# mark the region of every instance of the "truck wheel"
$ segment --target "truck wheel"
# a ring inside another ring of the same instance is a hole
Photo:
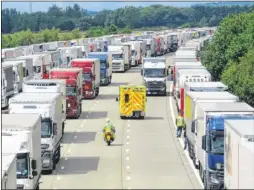
[[[59,144],[58,150],[56,162],[58,164],[60,160],[61,156],[61,148]]]
[[[110,76],[109,83],[110,85],[112,81],[112,76]]]
[[[39,190],[39,182],[36,188],[36,190]]]
[[[120,116],[121,119],[126,119],[126,117],[124,116]]]
[[[144,116],[142,116],[138,117],[142,120],[144,120]]]
[[[99,86],[96,91],[96,96],[100,95],[99,94]]]
[[[64,134],[65,123],[63,121],[62,126],[62,139]]]

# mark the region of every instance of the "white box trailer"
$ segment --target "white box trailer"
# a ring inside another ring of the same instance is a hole
[[[14,82],[13,80],[14,84],[14,94],[16,94],[22,91],[23,75],[24,77],[23,68],[23,62],[21,61],[6,61],[1,64],[3,65],[12,65],[13,67],[13,76]]]
[[[203,92],[226,91],[228,90],[228,86],[224,84],[221,82],[204,82],[206,83],[202,82],[185,82],[184,85],[184,90],[186,91]]]
[[[41,123],[41,135],[42,163],[42,171],[48,171],[52,172],[55,168],[60,159],[60,141],[62,138],[63,130],[62,126],[63,126],[62,122],[64,117],[63,110],[62,99],[60,93],[20,93],[14,97],[10,100],[9,109],[9,113],[13,113],[20,114],[24,113],[28,114],[31,113],[36,114],[40,114],[42,118]]]
[[[61,93],[62,98],[63,112],[62,123],[63,133],[64,135],[64,131],[66,116],[66,80],[60,79],[42,79],[38,80],[32,79],[34,80],[27,81],[23,83],[23,92],[34,93]]]
[[[146,45],[147,57],[153,57],[155,54],[156,42],[155,38],[150,38],[152,39],[144,39],[145,42],[146,40]]]
[[[203,102],[235,102],[240,101],[238,97],[228,92],[205,92],[207,91],[201,92],[197,92],[185,91],[184,104],[184,119],[186,126],[186,134],[188,142],[188,150],[191,157],[192,159],[195,155],[195,134],[191,132],[191,127],[196,123],[197,115],[197,104]]]
[[[17,185],[16,170],[16,153],[2,153],[1,164],[2,162],[2,176],[1,189],[4,190],[13,189],[17,189]],[[4,146],[9,146],[7,145],[1,145]]]
[[[17,171],[16,175],[17,179],[17,189],[39,189],[39,183],[41,175],[41,142],[40,138],[41,134],[41,118],[39,114],[2,114],[2,153],[12,153],[17,154],[17,165],[16,169]]]
[[[254,118],[249,120],[225,120],[225,127],[224,131],[225,135],[224,148],[224,185],[225,189],[254,189]]]
[[[9,99],[14,95],[14,82],[13,69],[13,65],[11,64],[4,64],[2,65],[1,78],[1,97],[1,106],[2,108],[6,108],[7,107],[9,103]]]

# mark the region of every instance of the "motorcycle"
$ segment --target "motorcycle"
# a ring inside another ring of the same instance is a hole
[[[106,132],[104,133],[103,134],[105,143],[106,142],[109,147],[111,144],[114,140],[114,135],[110,132]]]

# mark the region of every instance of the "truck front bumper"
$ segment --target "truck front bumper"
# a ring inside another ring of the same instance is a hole
[[[147,88],[147,92],[145,92],[149,95],[152,95],[159,94],[157,95],[161,94],[165,94],[166,90],[166,87],[162,87],[164,88]]]
[[[93,98],[94,96],[95,91],[91,89],[92,90],[84,90],[83,93],[83,98],[86,98],[84,99],[89,98]]]
[[[77,116],[78,114],[78,110],[75,108],[67,108],[66,113],[66,117],[68,118],[72,118]]]
[[[133,112],[129,115],[120,114],[120,116],[127,117],[125,118],[130,118],[142,116],[144,117],[145,116],[145,112],[143,111],[137,110],[133,110],[135,111],[131,111]]]
[[[207,178],[205,184],[205,188],[208,189],[223,189],[224,187],[224,173],[222,172],[216,172],[209,170],[208,176],[207,174],[206,177]]]
[[[48,151],[48,150],[46,151],[42,151],[42,159],[41,157],[42,161],[42,170],[45,171],[52,170],[53,168],[53,151]]]
[[[103,78],[100,80],[100,84],[103,85],[108,85],[109,81],[109,78]]]

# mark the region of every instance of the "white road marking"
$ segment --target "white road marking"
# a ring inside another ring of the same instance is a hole
[[[68,149],[68,153],[70,153],[70,149]]]
[[[87,114],[86,118],[90,117],[88,116]]]
[[[65,159],[66,160],[68,160],[67,156]]]
[[[62,166],[61,168],[63,171],[64,167],[64,166]]]
[[[187,151],[188,150],[184,151],[186,157],[189,163],[190,164],[193,171],[202,187],[204,187],[204,186],[201,180],[198,172],[195,167],[194,168],[193,162],[189,157]],[[176,118],[175,115],[172,103],[173,99],[171,95],[169,98],[170,99],[169,102],[170,109],[171,115],[173,122],[173,126],[174,124],[175,129],[177,129],[177,127],[174,121],[175,121]],[[184,147],[184,143],[182,138],[179,138],[180,143],[182,147],[183,149]],[[172,89],[173,85],[174,84],[171,84],[170,89]]]
[[[129,149],[126,149],[126,152],[129,152]]]
[[[128,180],[131,180],[131,177],[129,176],[128,175],[126,179]]]
[[[126,156],[126,160],[129,160],[131,158],[127,157]]]
[[[74,136],[74,138],[77,138],[77,136]]]
[[[60,180],[62,178],[59,176],[58,175],[57,180]]]
[[[125,137],[128,139],[131,137],[129,136]]]
[[[129,144],[129,142],[126,142],[126,144]]]
[[[130,125],[130,124],[128,124],[127,126],[129,129]]]
[[[94,107],[92,107],[91,110],[94,110]]]
[[[130,166],[126,166],[127,169],[130,169]]]

